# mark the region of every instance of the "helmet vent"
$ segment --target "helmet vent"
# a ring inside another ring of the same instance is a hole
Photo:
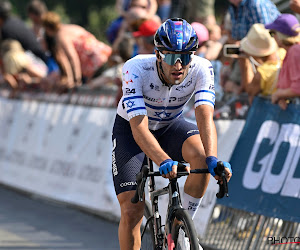
[[[191,45],[192,47],[192,45],[195,41],[196,40],[195,37],[191,37],[191,38],[188,43],[186,47],[187,48],[189,48]],[[194,47],[194,46],[193,45],[193,47]]]
[[[169,40],[168,37],[164,36],[161,36],[163,40],[163,41],[166,45],[168,48],[172,48],[172,45]]]

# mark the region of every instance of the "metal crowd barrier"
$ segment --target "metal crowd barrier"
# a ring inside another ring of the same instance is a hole
[[[276,218],[272,218],[220,205],[216,205],[212,215],[204,238],[200,239],[201,244],[205,250],[283,250],[300,250],[300,223],[286,221]]]

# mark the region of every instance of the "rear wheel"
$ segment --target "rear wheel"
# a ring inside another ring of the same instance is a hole
[[[151,207],[149,203],[149,202],[146,201],[145,204],[144,215],[142,224],[141,229],[141,249],[144,250],[154,250],[155,248],[155,244],[153,222],[154,219],[153,218]]]
[[[175,250],[199,250],[199,245],[198,241],[197,234],[194,224],[190,216],[187,211],[181,208],[175,211],[175,215],[176,221],[174,218],[172,225],[171,235],[174,242]]]

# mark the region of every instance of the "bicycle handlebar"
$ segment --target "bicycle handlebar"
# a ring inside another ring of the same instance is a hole
[[[138,173],[136,177],[137,187],[134,197],[130,201],[135,204],[139,201],[143,201],[144,197],[144,190],[146,181],[148,177],[153,176],[161,176],[160,171],[150,172],[148,166],[143,166],[141,172]],[[216,194],[217,198],[223,198],[225,194],[227,198],[228,196],[228,185],[224,170],[225,170],[225,168],[222,161],[217,162],[217,166],[214,170],[216,174],[217,175],[222,177],[222,185],[220,181],[218,181],[219,188],[219,192]],[[200,174],[209,173],[208,169],[199,169],[191,170],[190,173],[185,170],[186,166],[182,163],[178,163],[177,174],[177,178],[181,178],[180,177],[189,175],[191,173],[196,174]]]

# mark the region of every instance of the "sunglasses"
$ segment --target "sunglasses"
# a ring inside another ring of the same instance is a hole
[[[179,60],[182,65],[185,66],[189,64],[191,62],[193,54],[190,53],[186,54],[162,54],[159,50],[159,53],[164,62],[168,63],[167,64],[172,66],[173,65]]]

